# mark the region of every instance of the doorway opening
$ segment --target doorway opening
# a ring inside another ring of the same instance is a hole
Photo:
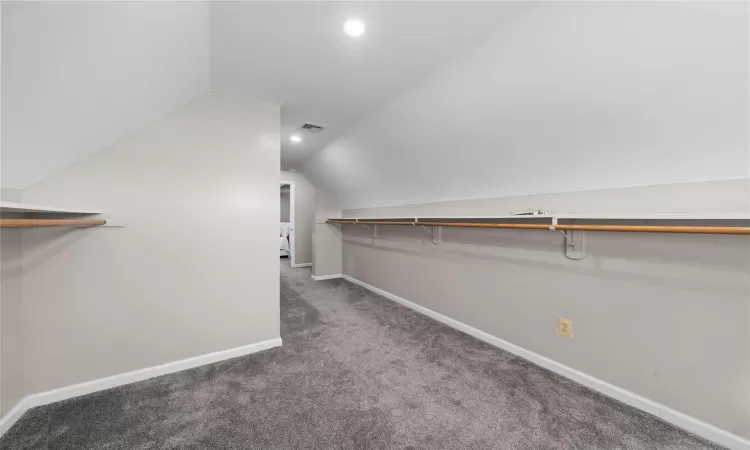
[[[280,257],[289,259],[290,265],[294,268],[296,263],[295,252],[295,191],[293,182],[282,181],[280,184]]]

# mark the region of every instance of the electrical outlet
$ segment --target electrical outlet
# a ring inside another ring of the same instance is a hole
[[[558,335],[564,337],[572,337],[572,321],[568,319],[563,318],[559,318],[558,325]]]

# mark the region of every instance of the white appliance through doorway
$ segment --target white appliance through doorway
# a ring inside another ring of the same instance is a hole
[[[296,266],[295,234],[296,229],[295,214],[295,187],[293,182],[285,181],[281,181],[279,186],[289,186],[290,195],[289,208],[290,208],[289,215],[290,228],[289,232],[290,262],[292,267]]]

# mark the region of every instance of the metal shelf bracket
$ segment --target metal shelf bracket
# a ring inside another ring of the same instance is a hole
[[[441,236],[442,234],[442,227],[440,226],[433,226],[429,228],[423,225],[419,225],[432,235],[432,241],[434,244],[438,244],[442,242]]]
[[[584,232],[577,230],[569,230],[567,231],[559,230],[565,238],[565,257],[572,260],[583,260],[586,256],[584,242]]]
[[[564,252],[566,258],[573,260],[581,260],[585,258],[586,254],[584,248],[584,231],[568,230],[558,230],[557,227],[559,225],[557,216],[553,216],[551,225],[549,227],[550,230],[555,231],[559,231],[565,239]]]

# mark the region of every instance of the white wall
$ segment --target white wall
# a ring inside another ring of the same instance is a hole
[[[2,2],[2,108],[3,186],[25,188],[173,110],[209,89],[209,66],[210,22],[208,2]]]
[[[24,202],[63,205],[93,205],[128,224],[123,228],[24,230],[23,308],[25,376],[29,394],[279,337],[278,241],[269,238],[278,233],[279,106],[209,93],[22,192]]]
[[[294,225],[295,235],[295,264],[308,264],[312,263],[313,245],[313,229],[315,221],[315,203],[316,189],[303,174],[297,172],[287,171],[280,171],[280,175],[279,181],[290,182],[294,184],[295,221]]]
[[[337,275],[342,273],[342,248],[341,231],[338,226],[326,224],[325,221],[329,218],[341,217],[341,210],[338,204],[338,199],[330,192],[320,188],[316,190],[315,207],[315,222],[313,234],[313,275],[317,277],[331,275]]]
[[[346,208],[468,198],[485,198],[527,194],[750,177],[748,89],[748,2],[548,2],[536,6],[498,29],[487,40],[365,118],[356,128],[326,147],[305,167],[305,173],[314,184],[336,191]]]
[[[21,230],[13,229],[1,229],[0,234],[0,382],[0,418],[11,409],[25,396],[25,389],[23,377],[22,318],[22,240]]]
[[[1,229],[0,234],[0,418],[18,403],[25,396],[25,388],[23,378],[22,311],[22,231],[17,229]],[[21,191],[5,188],[0,188],[0,200],[16,202],[21,201]]]

